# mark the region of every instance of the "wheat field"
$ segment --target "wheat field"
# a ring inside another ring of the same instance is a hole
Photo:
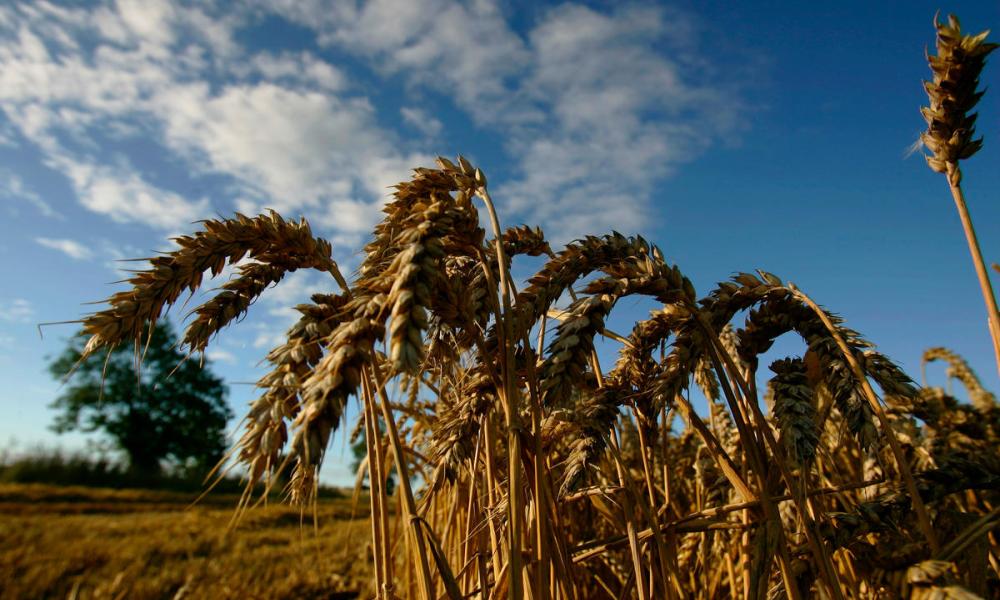
[[[288,499],[309,508],[330,437],[339,426],[365,433],[367,460],[361,466],[372,482],[366,531],[372,551],[371,590],[377,598],[974,598],[1000,595],[1000,547],[995,529],[1000,520],[1000,407],[961,358],[941,347],[926,351],[925,361],[943,361],[969,402],[940,387],[921,387],[864,337],[793,284],[765,271],[741,273],[702,294],[654,243],[618,233],[586,237],[554,250],[538,227],[502,228],[484,172],[461,158],[416,170],[411,180],[398,184],[352,278],[341,273],[328,242],[314,236],[306,220],[288,221],[276,213],[205,221],[197,234],[176,238],[177,250],[156,257],[99,311],[83,320],[90,354],[126,342],[141,351],[145,336],[165,309],[231,264],[237,273],[213,298],[196,308],[183,345],[196,354],[286,273],[309,267],[330,274],[331,292],[314,295],[283,343],[266,355],[272,370],[263,377],[232,458],[246,467],[249,489],[289,470]],[[931,168],[944,173],[961,212],[960,163],[979,148],[967,113],[977,101],[978,73],[994,45],[963,33],[954,19],[939,25],[924,143]],[[605,326],[617,303],[632,295],[652,299],[659,307],[625,332]],[[806,351],[762,366],[758,360],[786,333],[803,339]],[[523,282],[511,277],[513,260],[538,256],[544,266]],[[618,358],[602,365],[595,344],[615,343]],[[252,518],[256,498],[249,491],[241,500],[236,517]],[[356,400],[361,422],[344,423],[345,407]],[[382,484],[391,472],[401,489],[390,497]]]

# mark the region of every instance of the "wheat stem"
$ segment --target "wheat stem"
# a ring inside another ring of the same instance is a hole
[[[923,83],[930,104],[920,110],[929,128],[920,137],[921,141],[933,154],[925,157],[932,170],[945,174],[958,211],[985,302],[989,329],[994,349],[998,372],[1000,374],[1000,314],[961,187],[962,173],[958,161],[970,158],[982,147],[983,139],[974,139],[976,114],[970,113],[984,93],[977,90],[979,78],[987,58],[999,45],[985,41],[989,30],[976,35],[963,34],[959,21],[954,15],[949,15],[947,23],[939,23],[935,14],[936,44],[937,55],[926,57],[933,75],[932,81]]]
[[[958,163],[948,163],[949,174],[948,178],[950,190],[960,218],[972,261],[978,278],[987,312],[988,326],[991,336],[998,374],[1000,374],[1000,312],[998,308],[996,298],[982,254],[973,223],[966,204],[961,184],[961,176],[951,176],[952,172],[960,173]]]
[[[371,508],[372,538],[374,546],[373,551],[375,567],[376,598],[381,599],[387,592],[391,594],[392,576],[388,569],[392,561],[386,550],[389,546],[387,536],[382,534],[386,516],[382,509],[385,498],[382,488],[382,464],[379,440],[376,433],[378,429],[374,415],[370,408],[370,391],[367,378],[363,378],[362,385],[364,410],[363,415],[365,440],[368,460],[369,482],[369,499]]]
[[[916,484],[895,433],[882,406],[853,353],[827,315],[809,296],[802,292],[789,281],[787,288],[799,299],[811,308],[827,328],[842,352],[872,409],[878,417],[884,435],[887,439],[901,475],[910,494],[913,507],[918,519],[918,523],[922,533],[935,553],[940,552],[940,546],[925,505],[917,489]]]
[[[409,526],[419,558],[418,578],[423,600],[434,600],[433,585],[430,574],[426,545],[411,485],[404,452],[399,434],[378,366],[370,363],[362,368],[366,375],[372,377],[374,387],[378,394],[383,418],[386,424],[389,439],[392,446],[398,476],[400,480],[401,496],[405,517]],[[374,347],[371,352],[374,356]],[[369,398],[369,403],[374,400]]]
[[[502,229],[493,203],[486,186],[486,180],[477,169],[476,178],[480,183],[477,193],[482,199],[488,211],[495,238],[496,255],[499,263],[499,282],[502,312],[497,314],[497,321],[503,332],[502,344],[505,358],[503,368],[506,425],[508,432],[508,510],[510,581],[508,597],[512,600],[520,600],[523,596],[521,549],[523,533],[521,518],[523,514],[523,500],[521,486],[521,443],[519,431],[519,391],[514,382],[514,361],[513,346],[514,342],[509,279],[506,254],[503,245]]]

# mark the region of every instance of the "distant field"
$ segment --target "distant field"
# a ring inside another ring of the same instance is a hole
[[[184,598],[367,598],[370,529],[364,501],[357,507],[363,518],[353,518],[351,499],[320,500],[317,530],[309,514],[303,522],[297,509],[280,504],[251,510],[234,530],[229,527],[238,498],[229,495],[208,497],[192,508],[193,495],[162,492],[25,485],[0,485],[0,599],[53,598],[179,599]]]

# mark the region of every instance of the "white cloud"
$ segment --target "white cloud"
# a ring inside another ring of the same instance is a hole
[[[175,19],[175,9],[169,2],[158,0],[117,0],[116,4],[121,20],[135,38],[141,39],[145,43],[160,47],[166,47],[171,45],[175,38],[173,23]]]
[[[149,254],[149,250],[144,250],[132,245],[122,245],[107,239],[101,239],[99,242],[99,253],[103,259],[103,265],[111,271],[125,278],[129,277],[133,274],[129,271],[136,268],[135,260]]]
[[[261,324],[253,340],[252,345],[254,349],[271,349],[283,344],[287,338],[285,334],[286,329],[275,325],[267,325]]]
[[[232,353],[223,349],[213,348],[206,351],[206,356],[211,360],[218,362],[222,362],[233,365],[237,364],[237,357]]]
[[[684,52],[691,39],[688,22],[668,17],[662,8],[633,6],[606,15],[581,6],[565,5],[551,11],[530,35],[534,59],[532,72],[523,84],[527,94],[550,115],[539,129],[520,130],[513,138],[510,146],[521,159],[520,177],[505,188],[500,196],[511,198],[510,206],[520,214],[527,214],[544,222],[553,236],[561,239],[618,228],[628,231],[642,230],[652,209],[648,202],[657,183],[732,129],[738,102],[714,87],[693,80],[693,74],[670,55],[655,49],[658,44]]]
[[[118,222],[136,222],[167,230],[185,229],[193,222],[210,214],[209,204],[207,200],[190,201],[175,193],[158,188],[148,183],[135,172],[126,168],[104,166],[76,160],[67,156],[53,156],[52,162],[59,165],[69,178],[81,203],[90,210],[108,216]]]
[[[628,4],[603,12],[570,2],[545,11],[523,38],[515,31],[495,0],[461,3],[455,0],[377,0],[357,6],[352,3],[330,7],[319,1],[286,3],[279,10],[287,17],[315,30],[319,41],[367,58],[383,74],[399,74],[409,85],[444,92],[480,126],[503,134],[508,152],[518,162],[514,177],[494,195],[518,219],[541,222],[554,237],[563,239],[614,228],[641,229],[652,210],[649,202],[658,182],[714,143],[736,132],[741,108],[738,94],[720,84],[699,50],[704,35],[690,16],[658,5]],[[404,120],[415,125],[422,122],[418,114],[403,111]]]
[[[429,157],[405,150],[392,133],[378,125],[372,106],[364,97],[346,95],[351,86],[342,70],[307,52],[278,54],[246,51],[234,41],[233,33],[247,14],[238,9],[226,18],[162,1],[125,0],[73,11],[42,4],[9,9],[0,23],[0,109],[19,132],[47,154],[47,164],[68,176],[82,206],[122,222],[135,222],[169,230],[222,210],[203,199],[186,198],[151,184],[126,158],[102,147],[101,137],[137,138],[160,143],[196,177],[217,173],[233,178],[229,191],[239,198],[238,208],[256,211],[268,206],[294,215],[303,209],[324,206],[320,224],[353,238],[376,222],[388,185],[407,176],[409,167],[429,162]],[[84,38],[97,43],[91,48],[74,42]]]
[[[425,111],[415,107],[402,107],[400,111],[405,122],[419,131],[427,137],[435,137],[439,135],[444,127],[442,122]]]
[[[0,72],[0,97],[5,107],[26,106],[51,110],[54,121],[59,119],[61,110],[67,108],[81,108],[98,114],[126,113],[134,109],[144,98],[168,81],[167,67],[131,51],[108,45],[99,46],[90,57],[77,49],[64,49],[52,55],[29,24],[21,24],[14,39],[6,38],[0,49],[0,62],[4,67]]]
[[[495,1],[486,0],[464,3],[451,0],[373,0],[357,8],[349,4],[333,10],[314,10],[323,3],[303,3],[312,19],[321,11],[324,15],[319,32],[319,42],[333,43],[370,57],[386,72],[404,72],[411,81],[453,94],[462,107],[479,116],[500,112],[512,117],[509,107],[509,84],[530,62],[531,57],[523,41],[511,28]]]
[[[309,303],[312,295],[318,293],[327,293],[339,291],[336,283],[331,276],[310,270],[298,270],[285,276],[282,281],[262,295],[262,299],[267,305],[269,314],[286,320],[287,327],[301,315],[293,309],[297,304]]]
[[[292,218],[305,208],[319,226],[348,234],[367,233],[379,219],[381,206],[389,194],[389,186],[407,177],[412,166],[431,163],[431,156],[400,152],[392,135],[377,126],[374,111],[366,99],[340,98],[310,90],[295,90],[268,83],[230,87],[213,97],[203,85],[178,88],[163,96],[167,141],[177,152],[191,157],[191,163],[201,163],[206,171],[231,174],[244,185],[245,195],[238,204],[239,210],[254,213],[270,207]]]
[[[326,61],[324,52],[264,52],[239,46],[236,34],[242,25],[273,12],[313,30],[319,46],[353,54],[381,77],[402,79],[416,104],[425,91],[446,95],[481,128],[501,135],[513,164],[508,180],[493,182],[509,219],[539,222],[560,239],[611,228],[641,229],[654,209],[649,203],[663,178],[739,128],[740,94],[704,60],[701,45],[712,42],[689,15],[660,5],[626,4],[599,11],[572,2],[544,10],[520,32],[496,0],[375,0],[359,4],[310,0],[261,3],[253,0],[222,15],[215,5],[183,6],[165,1],[122,0],[85,9],[61,8],[42,2],[6,10],[0,22],[0,109],[20,134],[48,154],[50,163],[69,176],[83,206],[115,218],[168,229],[224,209],[153,186],[124,156],[108,159],[100,137],[141,138],[161,145],[196,178],[220,174],[233,180],[226,193],[212,201],[250,212],[270,207],[294,216],[306,211],[336,242],[357,243],[376,221],[390,185],[409,176],[409,169],[430,160],[385,127],[367,97],[368,79]],[[412,104],[398,108],[405,124],[432,138],[442,134],[445,124]]]
[[[135,118],[149,99],[172,80],[170,69],[150,56],[170,57],[155,47],[165,48],[172,40],[168,30],[170,6],[162,3],[120,2],[117,13],[101,6],[92,13],[111,43],[101,44],[88,55],[75,44],[75,36],[92,32],[87,12],[63,10],[45,3],[18,7],[21,18],[13,21],[6,34],[16,29],[16,38],[0,36],[0,108],[23,135],[45,152],[47,165],[67,175],[83,206],[122,222],[139,222],[166,229],[205,216],[208,206],[204,201],[193,202],[149,184],[121,158],[114,167],[95,162],[98,147],[91,130],[97,128],[126,135],[141,130],[143,124]]]
[[[30,204],[43,216],[62,220],[64,217],[27,185],[19,175],[7,169],[0,169],[0,197],[10,201],[23,201]]]
[[[296,54],[282,54],[278,55],[263,52],[254,56],[250,63],[251,71],[260,74],[266,81],[291,85],[297,88],[313,89],[331,92],[344,91],[348,86],[348,77],[339,69],[319,59],[307,52]]]
[[[334,183],[333,189],[345,194],[350,193],[350,177],[329,168],[330,158],[322,149],[339,136],[352,133],[351,129],[358,126],[358,119],[370,119],[370,108],[359,103],[352,106],[336,106],[336,101],[318,93],[292,91],[273,84],[229,87],[218,96],[211,97],[205,84],[171,90],[160,101],[174,109],[166,117],[167,140],[177,151],[203,156],[206,169],[235,174],[261,196],[269,198],[276,209],[301,202],[314,205],[326,191],[323,182]]]
[[[76,260],[85,260],[91,258],[93,254],[92,250],[86,246],[74,240],[68,239],[58,239],[41,237],[37,237],[34,241],[45,247],[57,250]]]
[[[283,343],[286,338],[286,332],[301,315],[294,307],[299,304],[310,303],[310,296],[316,293],[328,293],[340,291],[336,283],[329,275],[307,270],[301,270],[289,274],[277,285],[265,291],[251,310],[251,333],[248,339],[250,346],[256,349],[270,349]]]
[[[29,322],[34,314],[34,309],[32,305],[28,300],[19,298],[8,300],[0,300],[0,320],[11,322],[20,322],[22,323]]]

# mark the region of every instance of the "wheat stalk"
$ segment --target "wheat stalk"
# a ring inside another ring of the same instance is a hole
[[[939,23],[935,18],[937,56],[927,56],[933,75],[932,80],[924,85],[930,101],[929,106],[920,109],[929,128],[921,136],[921,141],[933,154],[925,158],[932,170],[946,175],[960,217],[986,306],[988,325],[993,343],[998,372],[1000,372],[1000,314],[961,185],[962,174],[958,161],[970,158],[982,147],[982,139],[974,139],[976,114],[969,114],[984,94],[978,90],[980,73],[985,65],[986,57],[999,46],[985,41],[989,30],[973,35],[963,34],[957,17],[949,15],[947,23]]]

